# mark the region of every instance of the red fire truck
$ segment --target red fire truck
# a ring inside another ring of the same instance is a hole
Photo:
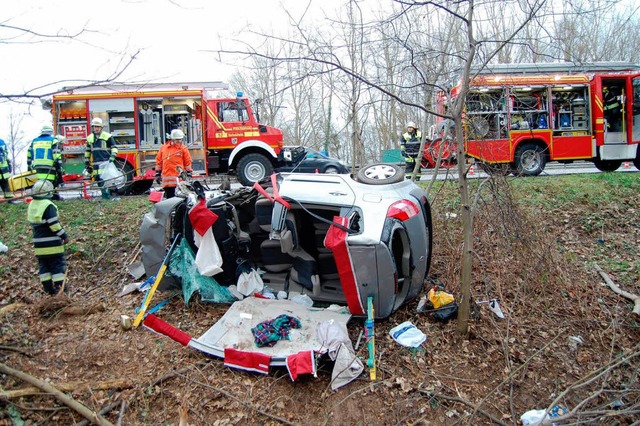
[[[640,170],[640,66],[621,63],[599,63],[577,66],[566,64],[524,64],[490,65],[472,80],[466,100],[463,120],[465,132],[465,150],[467,155],[480,161],[489,169],[534,176],[540,174],[549,160],[567,163],[577,160],[592,161],[600,171],[615,171],[626,161],[631,162]],[[460,90],[456,86],[449,95],[439,94],[438,107],[440,112],[446,113],[448,101]]]
[[[105,124],[104,131],[111,133],[117,144],[119,152],[116,162],[126,179],[125,192],[135,191],[135,181],[152,179],[156,154],[172,129],[182,129],[193,160],[194,174],[205,175],[216,172],[225,173],[236,170],[239,182],[249,185],[271,174],[283,145],[283,136],[281,130],[258,123],[254,115],[249,100],[240,93],[235,96],[228,94],[228,86],[222,82],[198,83],[159,84],[115,84],[66,89],[55,95],[47,106],[52,111],[55,130],[66,138],[63,144],[63,161],[66,174],[81,174],[84,168],[84,154],[86,139],[91,129],[89,124],[93,118],[100,117]]]

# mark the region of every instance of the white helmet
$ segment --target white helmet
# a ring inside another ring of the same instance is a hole
[[[66,140],[65,136],[61,135],[57,134],[59,135],[54,136],[56,137],[54,138],[60,142],[64,142]]]
[[[417,127],[415,123],[411,121],[407,124],[407,128],[410,128],[417,129]]]
[[[103,122],[101,118],[97,117],[94,117],[91,122],[91,126],[96,126],[103,127]]]
[[[52,193],[54,189],[53,184],[48,180],[39,180],[32,186],[32,194],[34,198],[38,199],[45,198],[49,198],[53,195]]]
[[[179,129],[175,129],[171,131],[170,139],[174,140],[178,139],[183,139],[184,137],[184,132]]]
[[[41,130],[41,134],[43,134],[52,135],[54,131],[53,127],[49,124],[44,124]]]

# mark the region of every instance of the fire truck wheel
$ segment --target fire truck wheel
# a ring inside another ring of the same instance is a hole
[[[120,159],[116,159],[114,163],[115,163],[117,169],[122,173],[123,177],[117,180],[124,182],[116,188],[119,195],[128,195],[132,187],[133,179],[135,172],[134,168],[129,163],[125,161]]]
[[[603,172],[611,172],[615,171],[621,166],[622,162],[621,160],[600,160],[599,158],[595,158],[597,159],[594,159],[594,164],[597,169]]]
[[[543,171],[546,164],[547,158],[543,148],[534,143],[524,143],[517,148],[515,156],[515,167],[517,175],[526,176],[537,176]]]
[[[361,183],[373,185],[382,185],[400,182],[404,180],[404,173],[401,167],[394,164],[385,164],[378,163],[374,164],[368,165],[359,170],[357,174],[357,180]]]
[[[250,186],[270,175],[273,171],[273,165],[263,154],[253,153],[244,156],[239,160],[237,168],[238,181],[245,186]]]

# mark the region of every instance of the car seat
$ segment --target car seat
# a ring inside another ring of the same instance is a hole
[[[280,241],[270,239],[269,235],[271,232],[271,222],[273,207],[273,202],[264,196],[260,196],[256,199],[255,206],[255,216],[259,227],[262,233],[252,237],[259,242],[259,248],[262,265],[266,272],[262,277],[264,283],[276,290],[284,290],[286,281],[289,271],[293,265],[294,259],[287,253],[281,251]]]
[[[284,229],[280,232],[280,246],[282,253],[286,253],[293,258],[293,262],[290,275],[290,284],[297,284],[313,292],[314,296],[320,295],[320,279],[316,259],[312,256],[300,245],[299,232],[295,213],[290,211],[286,214]]]

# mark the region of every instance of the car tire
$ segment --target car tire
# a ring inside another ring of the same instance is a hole
[[[253,153],[244,156],[238,161],[237,170],[238,181],[245,186],[251,186],[255,183],[271,175],[273,171],[273,166],[269,159],[261,154]]]
[[[542,173],[547,161],[546,155],[541,146],[534,143],[524,143],[517,148],[515,156],[515,162],[516,174],[522,176],[536,176]]]
[[[382,185],[402,182],[405,178],[403,169],[394,164],[375,163],[375,164],[368,165],[360,169],[357,174],[357,181],[365,184],[374,185]]]
[[[639,170],[640,170],[640,150],[638,154],[636,157],[633,161],[634,166]]]
[[[617,170],[622,164],[622,160],[601,160],[597,157],[593,162],[597,169],[603,172],[612,172]]]
[[[337,168],[333,166],[328,166],[330,167],[325,168],[324,173],[327,174],[338,174],[339,172]]]

